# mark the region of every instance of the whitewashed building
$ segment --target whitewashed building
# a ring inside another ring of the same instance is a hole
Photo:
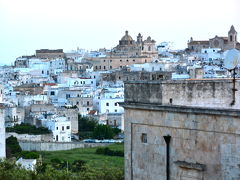
[[[42,125],[52,131],[53,135],[53,141],[58,142],[70,142],[71,140],[71,121],[69,120],[65,117],[61,116],[62,117],[54,116],[49,119],[42,120]]]

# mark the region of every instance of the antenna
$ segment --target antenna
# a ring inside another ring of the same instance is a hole
[[[240,53],[239,51],[235,49],[230,49],[232,50],[228,50],[224,60],[224,67],[230,71],[230,72],[233,71],[233,86],[232,91],[233,95],[233,99],[230,105],[233,106],[235,103],[235,92],[237,91],[235,82],[236,82],[235,76],[236,74],[235,69],[236,71],[236,67],[240,61]]]

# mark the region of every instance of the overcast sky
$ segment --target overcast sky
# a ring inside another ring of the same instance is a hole
[[[176,49],[186,49],[187,43],[191,36],[195,39],[202,40],[208,39],[214,37],[215,35],[226,36],[231,25],[233,24],[238,32],[240,32],[240,0],[0,0],[0,64],[9,64],[14,61],[17,57],[24,55],[30,55],[34,54],[36,49],[42,49],[46,48],[53,49],[63,48],[65,51],[78,48],[84,48],[90,50],[96,50],[103,47],[112,48],[117,45],[119,40],[124,34],[127,29],[134,40],[139,32],[142,34],[144,39],[150,36],[159,43],[163,41],[171,41]]]

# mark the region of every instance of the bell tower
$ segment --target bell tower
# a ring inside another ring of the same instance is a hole
[[[233,25],[232,25],[228,33],[228,44],[231,46],[233,47],[231,48],[235,48],[236,47],[237,39],[237,33]]]

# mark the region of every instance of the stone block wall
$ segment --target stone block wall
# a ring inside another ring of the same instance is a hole
[[[166,145],[163,136],[171,135],[170,148],[170,179],[178,180],[182,179],[195,180],[199,179],[210,180],[219,180],[240,179],[240,110],[223,109],[174,106],[168,106],[152,104],[130,103],[125,103],[125,180],[136,179],[146,179],[150,180],[161,179],[166,179]]]

